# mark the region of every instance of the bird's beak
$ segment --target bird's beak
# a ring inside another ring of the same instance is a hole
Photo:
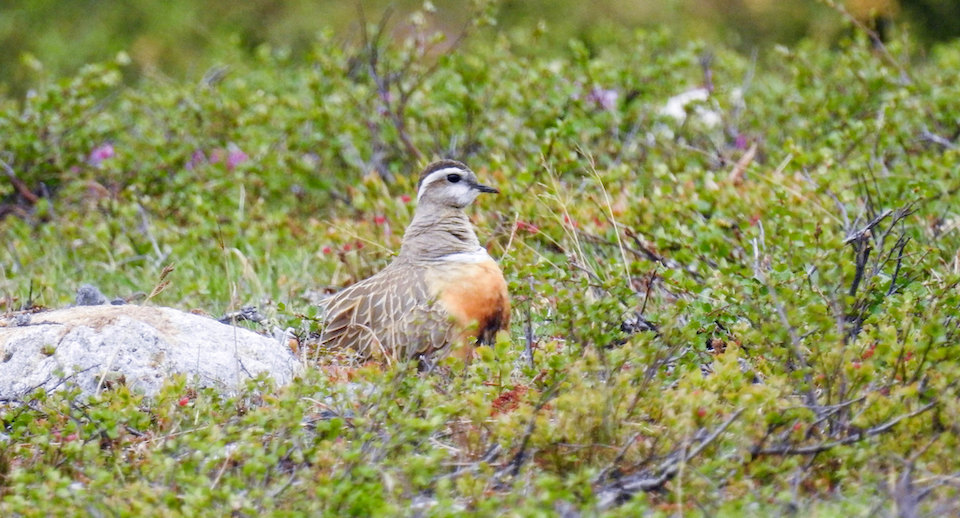
[[[498,189],[484,185],[475,183],[471,186],[481,192],[486,193],[490,193],[497,194],[501,192]]]

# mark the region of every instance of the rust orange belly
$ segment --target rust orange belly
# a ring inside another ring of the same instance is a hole
[[[455,263],[438,266],[428,282],[434,295],[445,311],[451,315],[464,332],[464,336],[473,336],[486,343],[492,342],[497,331],[508,326],[510,314],[510,303],[505,279],[496,263],[492,260],[479,263]]]

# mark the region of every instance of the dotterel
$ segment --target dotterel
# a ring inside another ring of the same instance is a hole
[[[464,210],[481,193],[499,193],[497,189],[480,184],[475,174],[464,164],[453,160],[441,160],[428,165],[420,175],[415,213],[405,232],[399,255],[383,270],[334,294],[322,303],[325,324],[320,337],[321,346],[329,348],[352,348],[364,359],[435,359],[448,353],[452,345],[463,344],[462,351],[468,355],[474,339],[482,343],[492,343],[497,332],[509,325],[510,305],[506,282],[498,265],[481,245]]]

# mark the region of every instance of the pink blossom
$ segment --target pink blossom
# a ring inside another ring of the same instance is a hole
[[[94,167],[98,167],[106,160],[115,156],[115,150],[111,143],[105,143],[91,150],[88,160],[88,163]]]
[[[748,141],[746,135],[742,134],[743,133],[738,133],[735,140],[735,146],[737,150],[743,150],[747,149]]]
[[[611,111],[615,110],[617,101],[619,97],[619,92],[614,89],[606,89],[598,87],[594,87],[590,92],[587,97],[588,100],[595,103],[604,110]]]
[[[207,160],[205,153],[200,149],[196,149],[192,154],[190,159],[186,165],[186,169],[191,170],[195,168],[200,165]]]
[[[249,159],[248,155],[237,146],[232,143],[228,145],[228,153],[226,163],[228,169],[233,169]]]

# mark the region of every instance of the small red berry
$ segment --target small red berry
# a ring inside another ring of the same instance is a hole
[[[329,246],[324,246],[322,249],[322,253],[324,254],[328,254],[332,253],[332,248]]]
[[[343,246],[343,251],[348,252],[352,250],[352,244],[348,243]]]
[[[387,220],[385,216],[379,215],[374,217],[374,221],[376,225],[382,225],[387,222],[385,221]]]
[[[188,405],[190,400],[188,396],[184,396],[179,399],[178,404],[179,406],[183,407]]]
[[[403,203],[409,203],[412,199],[410,195],[405,194],[400,196],[400,198]]]

